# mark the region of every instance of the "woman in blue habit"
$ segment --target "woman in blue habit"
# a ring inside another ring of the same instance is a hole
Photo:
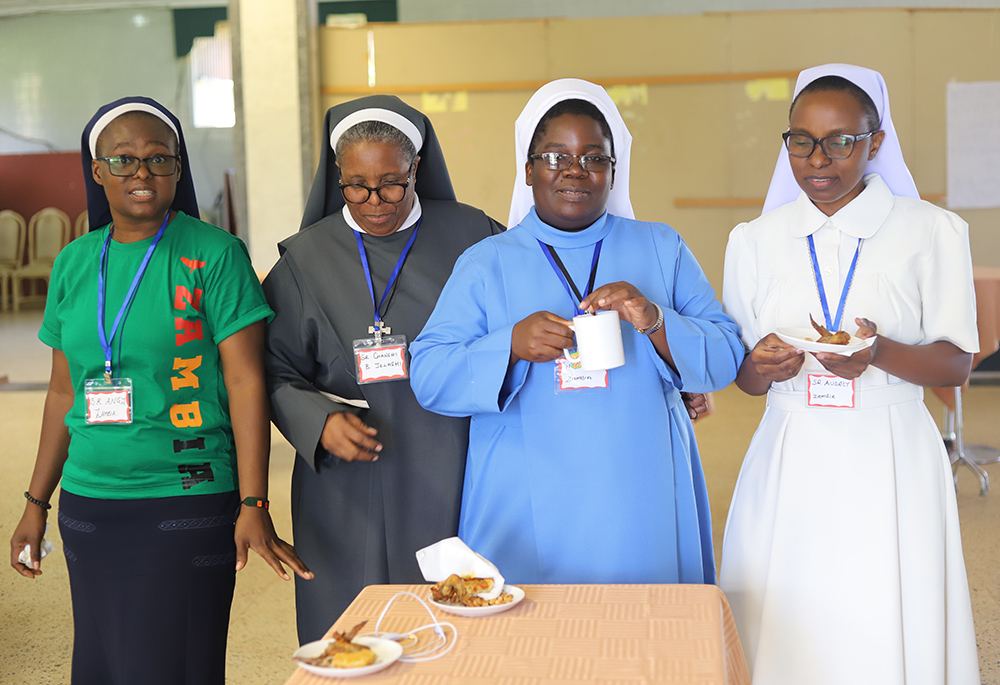
[[[509,581],[525,583],[714,583],[715,575],[708,497],[693,431],[680,392],[709,392],[732,383],[744,352],[736,324],[725,315],[698,263],[677,232],[664,224],[636,221],[627,195],[631,137],[612,100],[601,87],[576,79],[562,79],[543,86],[530,100],[514,126],[519,167],[507,232],[477,243],[460,258],[426,326],[412,346],[412,384],[417,399],[430,410],[447,415],[472,417],[459,534],[471,547],[494,562]],[[574,344],[569,319],[585,310],[616,310],[622,322],[625,364],[579,382],[561,358]]]

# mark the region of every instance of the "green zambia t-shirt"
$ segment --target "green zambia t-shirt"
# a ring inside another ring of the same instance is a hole
[[[86,424],[85,380],[104,377],[104,354],[97,335],[98,281],[101,249],[109,231],[108,226],[75,239],[59,254],[52,272],[40,340],[66,354],[75,395],[74,405],[65,418],[71,439],[61,487],[75,495],[107,499],[133,499],[227,492],[237,488],[235,449],[218,347],[220,342],[253,322],[273,318],[242,241],[220,229],[178,212],[155,249],[129,309],[113,338],[112,377],[131,379],[133,387],[133,420],[131,424]],[[109,242],[105,324],[108,335],[152,238],[134,243]]]

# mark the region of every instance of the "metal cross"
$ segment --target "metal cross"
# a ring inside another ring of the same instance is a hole
[[[375,335],[376,344],[381,345],[383,334],[391,334],[391,328],[385,325],[383,321],[379,321],[374,325],[369,327],[368,332]]]

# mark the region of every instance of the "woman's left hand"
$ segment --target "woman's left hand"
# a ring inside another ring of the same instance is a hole
[[[312,579],[314,575],[296,554],[294,547],[278,537],[274,529],[269,513],[266,509],[240,505],[240,513],[237,519],[235,529],[235,540],[237,552],[236,571],[240,571],[248,562],[248,549],[254,549],[285,581],[290,579],[281,562],[286,563],[296,574],[305,579]]]
[[[622,281],[601,286],[582,301],[580,309],[592,312],[599,309],[618,311],[619,317],[639,329],[646,329],[652,327],[658,319],[658,313],[654,304],[646,299],[640,291],[628,282]]]
[[[708,394],[700,393],[695,393],[681,392],[680,394],[690,418],[694,422],[703,415],[707,416],[712,413],[713,409],[712,402]]]
[[[815,353],[815,357],[829,372],[846,379],[854,379],[862,375],[875,358],[878,341],[877,339],[872,345],[849,356],[832,353]],[[855,322],[860,327],[854,337],[868,339],[877,335],[877,325],[866,318],[856,318]]]

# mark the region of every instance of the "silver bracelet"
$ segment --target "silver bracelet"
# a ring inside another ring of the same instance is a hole
[[[662,309],[655,303],[653,303],[657,311],[657,321],[650,327],[645,329],[636,327],[637,332],[644,335],[650,335],[658,331],[662,327],[664,320]]]

